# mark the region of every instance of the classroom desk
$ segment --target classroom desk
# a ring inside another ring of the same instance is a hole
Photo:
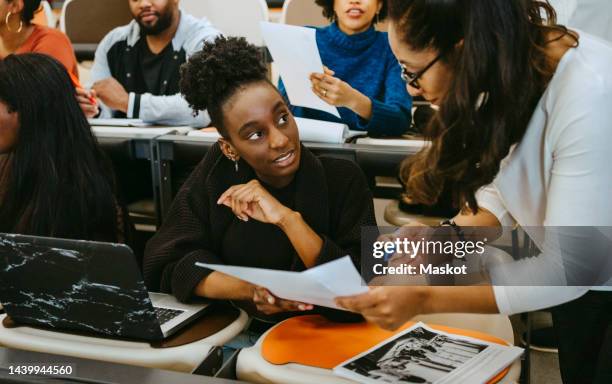
[[[155,139],[155,158],[159,161],[155,178],[159,183],[160,210],[162,219],[167,212],[174,197],[176,181],[173,181],[173,169],[193,167],[199,163],[209,149],[216,143],[217,139],[193,136],[160,136]],[[405,158],[418,152],[419,148],[414,146],[397,146],[362,144],[336,144],[306,142],[302,143],[318,156],[327,156],[345,159],[357,163],[365,173],[373,190],[375,186],[375,176],[388,176],[395,177],[398,173],[399,165]]]
[[[158,174],[157,167],[159,166],[155,157],[156,154],[154,141],[156,137],[163,135],[169,136],[186,134],[192,128],[182,127],[131,128],[125,127],[92,126],[92,131],[96,137],[101,147],[115,164],[123,164],[133,161],[148,161],[150,164],[148,174],[151,178],[152,189],[151,193],[154,201],[156,220],[157,224],[161,224],[161,218],[159,204],[160,199],[158,195],[159,187],[159,180],[155,178]]]
[[[153,348],[149,343],[143,342],[112,339],[107,338],[61,332],[25,326],[10,328],[6,327],[1,323],[7,315],[0,315],[0,346],[38,352],[83,358],[153,368],[165,369],[189,373],[194,371],[215,346],[222,346],[241,332],[248,324],[248,315],[241,310],[235,319],[219,331],[206,338],[187,344],[164,348]]]
[[[146,368],[79,358],[5,348],[0,348],[0,382],[18,382],[8,380],[23,380],[27,378],[8,374],[8,367],[18,365],[31,365],[46,366],[55,364],[60,365],[70,365],[74,370],[74,374],[69,377],[71,381],[84,383],[131,384],[137,383],[142,384],[166,384],[170,383],[193,384],[224,384],[237,383],[237,381],[228,380],[174,372],[158,369]],[[30,376],[31,382],[41,383],[44,377],[38,376],[34,377]],[[18,381],[22,383],[26,381]]]
[[[329,384],[354,384],[354,381],[334,375],[331,370],[296,364],[275,365],[267,362],[261,355],[261,344],[266,334],[264,334],[253,347],[243,349],[238,356],[236,371],[238,379],[254,383],[285,383],[290,382],[296,384],[324,383]],[[512,327],[507,316],[499,315],[455,314],[418,315],[414,320],[432,324],[444,325],[459,328],[470,329],[494,335],[503,339],[512,344],[514,340]],[[521,362],[519,358],[512,365],[510,370],[500,383],[505,384],[518,382],[521,369]]]

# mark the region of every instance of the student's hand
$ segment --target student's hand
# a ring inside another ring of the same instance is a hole
[[[423,299],[423,291],[421,287],[405,286],[386,286],[382,287],[373,287],[367,292],[359,295],[344,297],[337,297],[335,301],[337,305],[350,311],[361,314],[368,321],[384,329],[393,331],[400,327],[415,316],[422,313]]]
[[[99,108],[97,103],[95,99],[96,97],[96,92],[93,90],[88,90],[81,88],[76,88],[76,97],[80,107],[83,112],[87,118],[93,118],[99,114]]]
[[[334,106],[352,108],[356,102],[358,95],[362,94],[353,88],[347,83],[338,78],[334,77],[335,72],[324,66],[324,73],[314,73],[310,75],[310,79],[313,91],[318,97],[329,104]]]
[[[251,218],[264,223],[279,225],[283,219],[293,212],[292,210],[283,205],[275,198],[260,184],[258,180],[252,180],[245,184],[235,185],[226,190],[218,199],[217,204],[222,204],[232,209],[233,212],[240,220],[247,221]]]
[[[129,101],[129,94],[117,80],[112,77],[110,77],[94,83],[92,88],[96,93],[102,102],[112,109],[127,113]]]
[[[256,306],[258,311],[268,315],[270,315],[282,312],[308,311],[313,309],[313,305],[304,303],[281,299],[271,294],[266,288],[256,286],[253,297],[253,302]]]

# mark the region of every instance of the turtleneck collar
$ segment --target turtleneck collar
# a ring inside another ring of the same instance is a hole
[[[348,35],[341,31],[336,21],[329,26],[322,30],[326,32],[325,34],[331,43],[340,48],[352,51],[361,51],[369,47],[374,44],[377,38],[377,32],[372,24],[366,31],[352,35]]]

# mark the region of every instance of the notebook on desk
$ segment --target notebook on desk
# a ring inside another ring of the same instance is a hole
[[[4,234],[0,234],[0,300],[8,316],[17,324],[40,326],[60,330],[102,334],[106,336],[153,341],[163,340],[200,316],[208,304],[182,304],[170,295],[147,292],[135,258],[130,248],[125,245],[106,243]]]

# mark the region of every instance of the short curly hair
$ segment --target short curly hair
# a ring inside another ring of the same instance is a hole
[[[332,21],[335,15],[334,8],[334,0],[315,0],[316,4],[323,8],[322,15]],[[378,18],[376,18],[372,21],[375,23],[378,21],[383,21],[387,16],[387,0],[380,0],[383,4],[381,10],[378,15]]]
[[[260,48],[248,43],[244,37],[227,37],[219,36],[212,42],[205,43],[202,50],[192,55],[186,63],[181,66],[180,90],[196,115],[201,110],[208,110],[212,123],[223,137],[228,138],[227,130],[225,130],[222,109],[224,104],[240,89],[251,83],[266,82],[274,87],[267,77],[267,68],[263,59],[263,54]]]

